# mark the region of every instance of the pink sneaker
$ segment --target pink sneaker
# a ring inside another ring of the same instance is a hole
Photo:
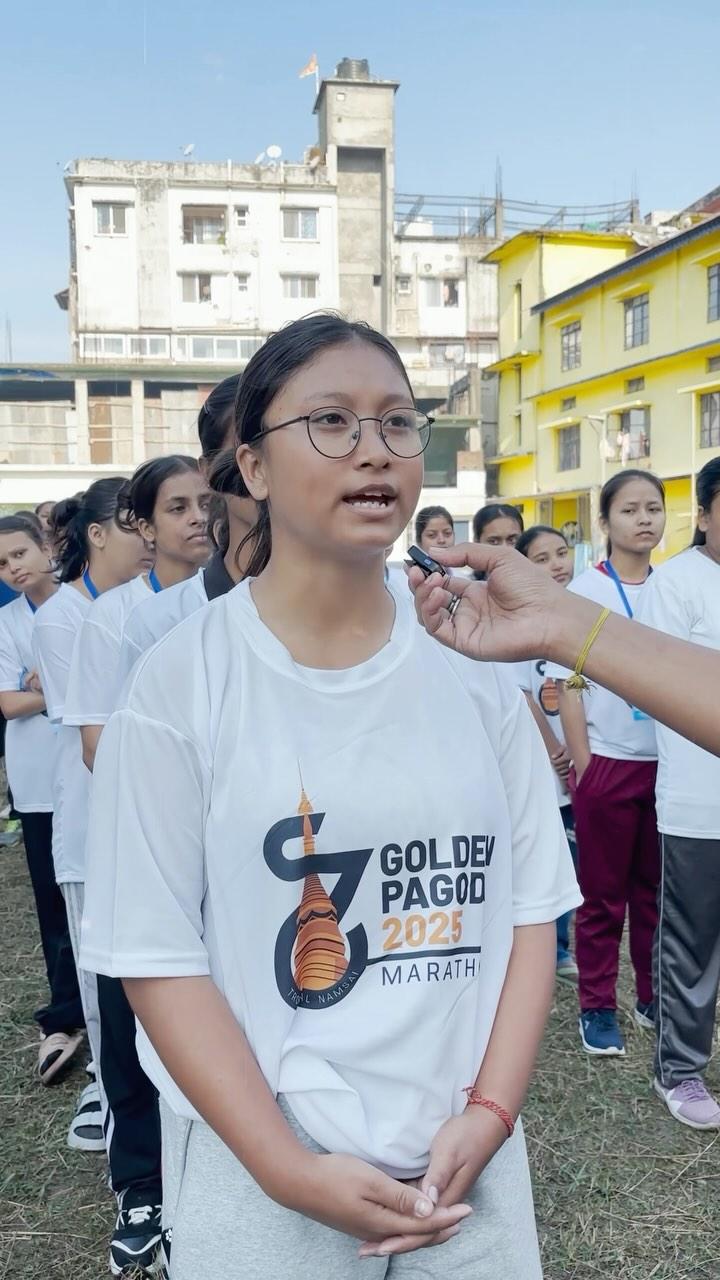
[[[683,1081],[673,1088],[667,1089],[655,1078],[654,1089],[666,1104],[672,1116],[682,1123],[692,1128],[703,1130],[720,1129],[720,1107],[714,1097],[708,1092],[702,1079],[695,1077]]]

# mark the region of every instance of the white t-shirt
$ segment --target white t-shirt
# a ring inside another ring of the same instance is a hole
[[[664,833],[700,839],[720,839],[720,759],[657,722],[658,768],[656,791],[658,829]],[[720,649],[720,567],[697,547],[681,553],[658,567],[647,584],[637,616],[638,620],[663,632],[713,649]]]
[[[587,723],[589,745],[592,753],[612,759],[627,760],[654,760],[657,755],[654,721],[621,698],[598,684],[592,683],[582,696]],[[573,580],[567,589],[625,616],[627,613],[614,580],[603,569],[594,566],[586,570]],[[623,590],[635,616],[646,584],[623,584]],[[555,664],[547,664],[546,677],[566,679],[572,672]]]
[[[105,725],[117,702],[124,680],[119,665],[121,643],[125,621],[130,612],[139,601],[155,595],[142,575],[103,593],[94,603],[83,623],[77,638],[72,657],[62,723],[69,726]]]
[[[410,1177],[427,1166],[429,1143],[442,1122],[465,1107],[463,1088],[474,1081],[490,1035],[512,945],[513,926],[553,921],[580,901],[542,742],[519,690],[506,699],[492,667],[460,658],[438,645],[417,625],[410,600],[396,595],[396,618],[390,640],[374,657],[352,669],[327,671],[300,667],[258,616],[247,581],[180,624],[142,659],[100,742],[94,778],[82,952],[83,967],[116,976],[212,975],[240,1023],[272,1091],[284,1093],[300,1123],[323,1147],[364,1157],[396,1176]],[[140,1061],[175,1112],[195,1114],[140,1034]]]
[[[91,606],[91,601],[77,589],[64,583],[52,598],[41,606],[36,615],[32,638],[35,660],[45,697],[48,716],[52,724],[56,726],[56,754],[53,784],[53,856],[56,879],[59,884],[84,881],[85,851],[90,775],[83,762],[80,731],[62,723],[70,667],[75,641],[83,621]]]
[[[5,745],[7,774],[15,809],[22,813],[53,812],[52,788],[56,747],[54,734],[47,715],[38,714],[7,721]],[[32,636],[35,613],[24,594],[0,609],[0,692],[19,691],[23,674],[34,669],[35,661],[32,649]]]
[[[125,621],[118,659],[118,691],[122,688],[139,657],[184,619],[208,603],[204,582],[204,570],[202,567],[194,576],[136,603]]]
[[[546,675],[547,663],[545,659],[534,659],[513,664],[506,664],[516,677],[518,687],[531,696],[533,700],[543,713],[551,730],[560,744],[565,745],[565,739],[559,712],[559,701],[556,681]],[[557,798],[559,806],[565,806],[571,804],[571,798],[553,768],[553,774]]]

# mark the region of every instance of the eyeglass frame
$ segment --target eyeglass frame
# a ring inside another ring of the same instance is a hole
[[[362,435],[362,426],[365,421],[378,423],[378,434],[388,452],[394,457],[406,460],[424,455],[430,441],[432,428],[435,423],[435,418],[418,410],[413,407],[413,412],[422,414],[428,426],[428,435],[424,445],[418,453],[407,455],[398,454],[390,447],[382,429],[382,424],[385,417],[392,413],[394,409],[388,409],[382,418],[368,416],[361,418],[351,410],[337,405],[319,406],[312,414],[301,415],[269,428],[262,428],[254,437],[244,442],[250,446],[269,434],[299,422],[305,422],[308,438],[312,446],[320,456],[333,460],[339,460],[351,456],[360,443]],[[352,413],[357,420],[359,428],[356,440],[348,452],[340,455],[329,455],[322,452],[314,442],[310,429],[310,420],[316,414],[329,409],[338,409],[345,413]],[[407,408],[407,406],[398,406],[398,408]]]

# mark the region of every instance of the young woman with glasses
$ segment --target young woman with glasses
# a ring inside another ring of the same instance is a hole
[[[554,990],[555,917],[579,902],[547,759],[520,691],[506,692],[492,667],[476,665],[434,644],[416,623],[410,594],[385,588],[384,557],[416,509],[431,422],[416,410],[405,370],[390,341],[365,325],[317,314],[282,329],[249,361],[235,402],[239,468],[261,514],[250,579],[180,624],[141,660],[120,707],[106,726],[96,762],[83,962],[123,979],[141,1026],[141,1057],[167,1104],[189,1122],[173,1217],[172,1280],[194,1280],[201,1271],[303,1280],[418,1275],[413,1250],[439,1244],[422,1262],[427,1277],[535,1280],[541,1275],[520,1109]],[[476,767],[467,771],[467,740],[473,740]]]

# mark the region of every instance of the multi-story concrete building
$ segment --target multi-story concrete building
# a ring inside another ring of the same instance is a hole
[[[660,240],[642,249],[626,237],[594,237],[580,244],[576,236],[549,243],[546,237],[515,238],[490,254],[499,267],[501,360],[493,367],[500,374],[498,490],[503,498],[521,505],[526,521],[566,526],[600,550],[596,499],[605,480],[625,466],[651,469],[663,479],[667,490],[668,524],[660,556],[675,553],[691,541],[694,522],[694,477],[704,462],[720,453],[720,213],[707,215],[707,197],[700,210],[688,211],[663,228]]]

